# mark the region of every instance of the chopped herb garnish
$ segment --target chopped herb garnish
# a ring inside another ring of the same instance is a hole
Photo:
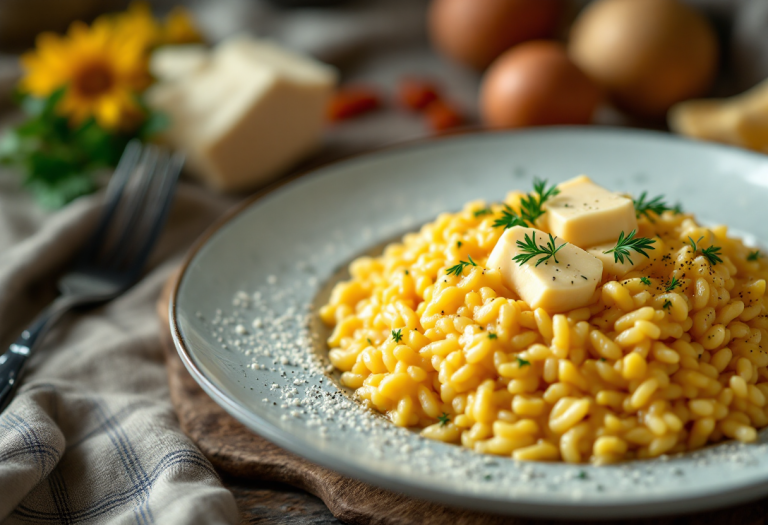
[[[689,236],[689,240],[691,245],[694,252],[700,251],[703,257],[707,259],[711,265],[715,265],[722,262],[722,260],[719,256],[719,252],[721,251],[721,247],[715,246],[711,246],[705,249],[700,249],[696,246],[704,237],[700,237],[696,242]]]
[[[696,241],[693,240],[692,237],[689,236],[688,238],[694,253],[697,251],[697,243],[701,241],[703,238],[703,236],[701,237]]]
[[[672,209],[673,213],[676,215],[682,214],[683,213],[682,208],[682,206],[680,202],[677,202]]]
[[[588,475],[586,471],[582,470],[580,472],[579,470],[578,478],[583,480],[588,478]]]
[[[410,275],[409,270],[406,269],[404,273],[406,274],[404,275]]]
[[[761,256],[759,249],[749,253],[747,257],[748,262],[749,261],[757,261]]]
[[[496,220],[493,225],[495,227],[503,227],[506,229],[516,226],[535,226],[536,221],[545,213],[543,206],[546,201],[560,193],[560,190],[554,185],[548,188],[546,180],[537,179],[534,179],[534,193],[522,197],[520,201],[520,214],[515,213],[513,209],[506,204],[502,213],[502,217]]]
[[[653,198],[653,199],[646,201],[647,192],[643,192],[637,200],[633,199],[633,203],[635,208],[637,219],[644,215],[652,222],[654,222],[653,218],[650,213],[653,213],[660,216],[664,211],[676,210],[668,205],[663,201],[664,196],[662,195]]]
[[[624,231],[621,231],[616,246],[602,253],[608,254],[613,253],[615,262],[619,262],[624,263],[625,256],[630,264],[634,264],[629,255],[629,251],[634,250],[649,259],[649,255],[645,251],[656,249],[650,245],[655,244],[655,240],[642,237],[635,238],[636,230],[632,230],[630,234],[625,237]]]
[[[666,286],[665,290],[666,292],[670,292],[674,290],[677,287],[681,286],[682,283],[676,277],[672,277],[672,278]]]
[[[521,368],[525,366],[530,366],[531,364],[530,362],[526,360],[519,357],[517,357],[517,362],[519,367]]]
[[[560,193],[560,190],[554,185],[547,189],[546,185],[548,180],[542,180],[534,177],[534,191],[539,195],[538,201],[539,205],[543,205],[546,201]]]
[[[475,210],[473,213],[474,217],[479,217],[484,215],[488,215],[493,213],[491,209],[489,208],[482,208],[484,209]]]
[[[716,246],[711,246],[707,248],[702,250],[701,251],[702,255],[709,261],[711,265],[715,265],[723,262],[719,255],[722,247]]]
[[[665,301],[662,307],[664,308],[662,309],[667,309],[671,308],[672,304],[670,300],[665,300]]]
[[[502,210],[502,217],[495,220],[492,227],[504,227],[505,230],[510,228],[514,226],[521,226],[526,227],[527,225],[525,221],[520,217],[516,214],[512,208],[505,204],[504,206],[504,210]]]
[[[370,338],[366,338],[366,342],[367,341],[369,345],[373,346],[374,344]]]
[[[520,216],[532,226],[535,226],[536,221],[545,213],[543,206],[546,201],[560,193],[560,190],[554,185],[549,188],[546,187],[547,181],[539,179],[534,179],[534,195],[528,195],[522,198],[520,202],[521,208]]]
[[[492,339],[497,339],[497,334],[490,332],[488,334],[488,338],[494,340]]]
[[[402,329],[397,329],[399,330],[392,330],[391,333],[393,339],[397,344],[401,341],[403,337],[402,333]]]
[[[582,275],[581,276],[584,280],[588,280],[588,278],[586,276]]]
[[[651,286],[651,282],[649,278],[647,277],[641,277],[641,280],[640,278],[641,283],[647,286]]]
[[[556,246],[555,240],[558,239],[549,234],[549,240],[545,246],[536,244],[535,235],[535,231],[530,236],[526,233],[523,241],[518,240],[516,243],[517,247],[523,252],[513,257],[513,261],[517,262],[521,266],[535,257],[541,256],[536,263],[536,267],[553,257],[555,263],[559,263],[556,257],[556,253],[567,243],[563,242],[560,246]]]
[[[455,266],[451,267],[447,270],[447,274],[451,275],[460,276],[466,266],[472,265],[473,267],[478,265],[472,260],[471,256],[468,256],[469,262],[461,261],[457,264]]]
[[[602,362],[606,362],[607,361],[606,358],[601,357],[599,360]]]
[[[446,425],[451,421],[450,416],[446,413],[444,412],[437,418],[439,422],[441,427]]]
[[[461,248],[463,243],[461,242],[463,241],[457,241],[457,248]]]

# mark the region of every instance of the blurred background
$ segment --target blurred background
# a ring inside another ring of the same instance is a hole
[[[191,159],[190,170],[208,185],[221,190],[248,192],[299,166],[306,167],[348,154],[387,144],[461,129],[512,128],[557,124],[631,126],[671,132],[768,153],[768,87],[760,84],[768,75],[768,0],[395,0],[156,0],[144,3],[159,20],[181,5],[188,11],[208,50],[206,67],[213,68],[218,59],[216,49],[236,35],[249,34],[255,43],[268,38],[293,57],[331,66],[333,80],[294,80],[290,73],[274,73],[278,59],[263,59],[252,53],[254,70],[267,71],[299,90],[277,103],[254,87],[249,93],[259,99],[220,111],[236,114],[216,138],[202,130],[195,139],[173,127],[182,121],[189,127],[214,125],[199,116],[197,96],[190,87],[171,91],[167,84],[207,85],[224,102],[229,92],[244,91],[235,73],[216,83],[199,71],[197,60],[177,47],[150,66],[154,82],[165,86],[148,88],[168,93],[147,95],[148,106],[171,117],[171,125],[157,136],[182,150],[232,148],[262,141],[259,128],[282,125],[288,138],[303,124],[280,103],[294,108],[318,82],[325,83],[321,109],[303,110],[306,122],[322,120],[316,133],[259,173],[218,165],[213,151]],[[123,0],[0,0],[0,83],[6,108],[24,72],[19,64],[18,55],[33,48],[40,32],[52,31],[64,36],[74,19],[90,23],[104,13],[124,11],[132,4]],[[206,101],[205,113],[218,112],[217,101]]]

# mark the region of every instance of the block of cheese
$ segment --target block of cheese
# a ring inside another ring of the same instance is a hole
[[[150,73],[157,79],[163,81],[174,80],[190,74],[197,70],[202,69],[207,64],[211,54],[206,46],[198,44],[163,46],[154,51],[151,56],[149,65]]]
[[[582,175],[558,185],[560,193],[545,203],[544,208],[547,212],[545,216],[548,224],[548,229],[555,235],[582,248],[586,248],[617,239],[621,231],[628,232],[638,228],[634,206],[632,200],[609,191],[592,182],[588,177]]]
[[[511,288],[534,309],[540,307],[551,313],[568,311],[588,304],[601,281],[603,268],[602,262],[594,256],[568,242],[556,252],[557,262],[552,258],[536,266],[541,256],[537,256],[522,264],[513,260],[516,255],[524,253],[518,245],[517,241],[525,242],[526,235],[535,240],[536,245],[546,246],[549,236],[540,230],[515,226],[505,231],[494,248],[485,266],[500,270],[504,283]],[[554,243],[559,247],[564,241],[558,238]]]
[[[636,252],[631,252],[630,256],[633,262],[631,264],[628,257],[624,256],[624,262],[616,261],[613,253],[603,253],[617,246],[615,242],[611,242],[590,248],[586,251],[602,261],[604,273],[620,278],[629,272],[635,269],[643,266],[651,260]]]
[[[271,180],[319,146],[323,129],[326,106],[338,80],[334,68],[284,49],[273,43],[240,36],[221,43],[203,59],[191,50],[186,63],[175,69],[166,63],[164,67],[170,74],[147,90],[147,100],[151,108],[167,113],[172,123],[163,137],[174,147],[186,153],[188,170],[216,189],[227,191],[250,190]]]

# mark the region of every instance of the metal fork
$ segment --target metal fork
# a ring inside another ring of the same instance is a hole
[[[102,214],[94,232],[83,248],[70,271],[61,277],[57,284],[60,295],[46,308],[37,317],[0,358],[0,413],[6,408],[12,397],[28,358],[54,323],[66,312],[76,307],[95,306],[117,297],[136,282],[167,218],[183,159],[180,155],[171,155],[162,148],[151,145],[143,146],[137,141],[132,141],[126,148],[108,185]]]

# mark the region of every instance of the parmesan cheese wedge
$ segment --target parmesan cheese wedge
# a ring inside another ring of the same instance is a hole
[[[589,303],[602,279],[603,264],[599,259],[573,244],[567,243],[556,252],[557,263],[553,257],[537,266],[540,255],[522,264],[512,259],[523,252],[517,245],[517,241],[525,242],[526,235],[535,240],[536,245],[545,245],[549,238],[548,234],[537,229],[515,226],[505,231],[494,248],[487,262],[486,267],[500,270],[503,281],[534,309],[541,307],[550,313],[563,312],[578,308]],[[563,244],[562,238],[554,240],[558,247]]]
[[[634,206],[632,200],[604,189],[591,181],[587,176],[582,175],[558,185],[559,193],[544,204],[549,232],[581,248],[586,248],[617,239],[621,231],[627,233],[637,229],[637,223]]]
[[[338,73],[331,67],[287,50],[273,43],[242,36],[221,43],[213,51],[203,52],[198,48],[189,48],[170,55],[159,55],[154,61],[154,69],[160,73],[161,80],[147,91],[147,101],[152,108],[165,113],[170,117],[171,125],[164,137],[173,147],[186,153],[190,172],[218,190],[235,191],[252,189],[271,180],[319,146],[324,124],[325,109],[336,83]]]

